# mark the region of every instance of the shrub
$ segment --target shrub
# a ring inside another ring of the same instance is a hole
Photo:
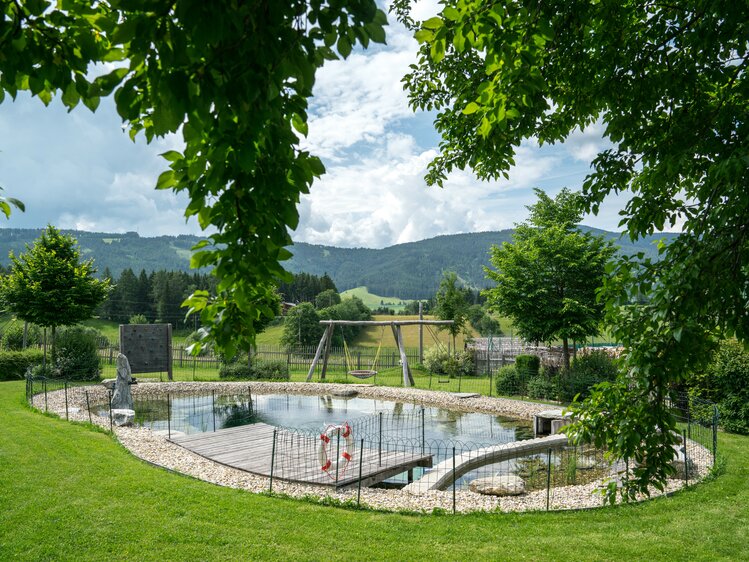
[[[704,372],[694,377],[690,385],[690,391],[693,395],[715,402],[718,406],[721,425],[725,430],[737,433],[749,434],[749,355],[737,341],[724,341],[714,353],[710,362]]]
[[[19,351],[23,349],[23,343],[24,323],[16,321],[10,324],[3,332],[1,341],[2,349],[8,351]],[[27,346],[34,346],[42,343],[42,333],[40,328],[33,324],[29,324],[27,335]]]
[[[524,394],[524,387],[522,384],[515,365],[507,365],[499,369],[496,374],[495,384],[496,384],[497,393],[501,395],[519,395]]]
[[[142,314],[135,314],[131,316],[130,315],[128,322],[130,324],[149,324],[148,320],[146,316]]]
[[[533,399],[556,399],[557,395],[557,385],[556,380],[547,376],[546,374],[541,374],[530,379],[527,384],[527,392],[529,397]]]
[[[541,362],[539,357],[535,355],[518,355],[515,359],[515,366],[517,371],[524,380],[527,381],[539,375]]]
[[[616,378],[617,372],[616,361],[609,356],[605,351],[598,351],[594,350],[584,355],[579,355],[573,360],[570,370],[566,375],[560,385],[560,394],[559,398],[563,401],[572,401],[576,395],[580,394],[579,400],[589,396],[591,386],[604,381],[612,381]]]
[[[25,376],[27,369],[42,362],[43,358],[43,351],[36,349],[28,349],[23,351],[4,351],[0,352],[0,381],[20,379]]]
[[[100,375],[97,342],[98,333],[95,329],[78,326],[74,326],[57,331],[55,344],[56,350],[55,359],[53,367],[53,376],[73,380],[96,380]]]
[[[447,350],[440,348],[434,347],[427,350],[424,356],[424,365],[427,370],[434,374],[441,375],[447,375],[452,377],[461,376],[468,376],[474,374],[474,367],[473,356],[464,350],[451,355]]]
[[[290,375],[286,361],[255,359],[250,366],[245,362],[235,362],[223,365],[220,369],[219,374],[220,378],[250,380],[290,380]]]

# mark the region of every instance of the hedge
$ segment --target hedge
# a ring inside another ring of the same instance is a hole
[[[4,351],[0,352],[0,380],[2,381],[22,379],[25,375],[28,368],[43,362],[43,351],[36,349],[28,349],[23,351]]]

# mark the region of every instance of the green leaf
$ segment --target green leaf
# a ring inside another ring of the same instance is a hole
[[[171,162],[175,162],[183,158],[182,154],[176,151],[172,150],[159,154],[165,159]]]
[[[416,31],[413,37],[420,43],[430,42],[434,36],[434,32],[430,30],[425,29],[421,29]]]
[[[306,121],[298,114],[294,113],[292,116],[292,125],[298,132],[306,137],[308,134],[308,125]]]
[[[463,114],[468,115],[474,114],[474,113],[480,109],[480,107],[477,103],[473,102],[470,102],[462,111]]]
[[[444,23],[442,18],[436,16],[427,20],[422,24],[422,28],[431,30],[435,31],[443,27]]]
[[[174,187],[177,183],[175,175],[173,170],[167,170],[160,175],[157,181],[156,188],[157,190],[168,189]]]
[[[458,21],[460,18],[460,12],[455,8],[451,6],[447,6],[449,7],[444,8],[442,12],[442,16],[447,19],[453,21]]]
[[[348,57],[351,52],[352,48],[351,44],[346,36],[342,35],[338,38],[337,47],[338,51],[344,59]]]

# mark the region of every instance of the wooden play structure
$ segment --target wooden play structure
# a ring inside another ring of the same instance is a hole
[[[334,329],[338,326],[382,326],[384,335],[384,327],[390,326],[400,354],[403,373],[403,386],[408,387],[413,386],[414,382],[408,362],[401,330],[402,326],[415,325],[453,325],[453,320],[420,320],[366,321],[336,320],[321,320],[321,324],[327,325],[319,343],[306,380],[311,381],[318,363],[322,357],[323,362],[320,378],[324,379],[326,374]],[[356,370],[349,368],[349,374],[360,379],[368,378],[377,374],[376,365],[382,343],[382,335],[372,368],[365,370]]]

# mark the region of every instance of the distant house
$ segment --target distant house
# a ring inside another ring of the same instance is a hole
[[[282,302],[281,305],[281,314],[282,316],[286,316],[291,309],[297,306],[295,303],[286,302]]]

